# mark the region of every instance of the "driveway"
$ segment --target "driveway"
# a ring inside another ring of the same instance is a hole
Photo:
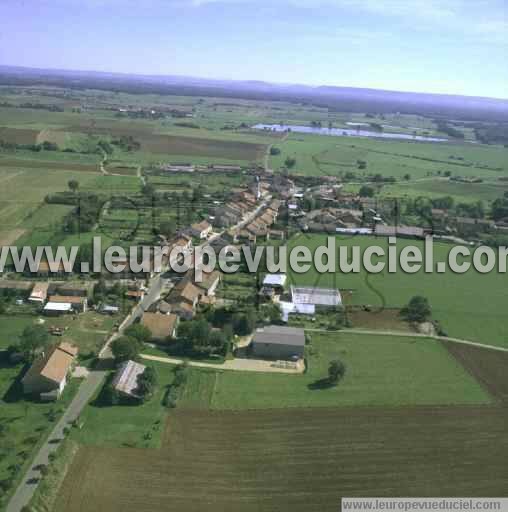
[[[303,360],[296,363],[296,368],[292,367],[292,363],[287,363],[283,361],[270,361],[254,359],[250,359],[236,358],[238,359],[228,360],[221,364],[204,363],[197,361],[187,361],[189,366],[219,370],[227,370],[253,372],[280,373],[291,374],[301,374],[304,370]],[[177,365],[186,362],[181,359],[141,354],[142,359]]]
[[[7,507],[6,512],[20,512],[22,508],[29,503],[37,487],[41,474],[39,470],[33,469],[41,465],[49,465],[49,454],[57,450],[60,443],[53,440],[61,440],[64,436],[63,431],[65,427],[70,427],[74,420],[78,418],[83,409],[101,385],[106,374],[104,371],[91,371],[87,379],[83,381],[76,395],[35,457],[30,468],[24,476],[16,491],[12,497]]]

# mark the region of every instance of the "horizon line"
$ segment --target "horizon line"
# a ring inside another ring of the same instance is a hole
[[[508,102],[508,97],[503,98],[491,96],[468,95],[457,93],[433,92],[400,90],[361,86],[327,85],[323,84],[312,84],[288,82],[275,82],[257,79],[240,79],[209,77],[189,75],[152,73],[145,73],[114,71],[108,71],[93,69],[61,68],[26,66],[0,63],[0,70],[3,68],[13,68],[21,70],[27,70],[40,71],[56,73],[60,72],[89,73],[129,77],[172,78],[197,80],[206,80],[218,82],[227,82],[239,84],[246,83],[260,83],[273,86],[284,87],[306,87],[310,89],[335,88],[338,89],[352,89],[383,92],[389,93],[437,96],[498,101]]]

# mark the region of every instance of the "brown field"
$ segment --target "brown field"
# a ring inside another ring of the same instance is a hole
[[[367,311],[357,308],[350,308],[347,312],[348,318],[354,328],[359,328],[385,330],[391,330],[413,332],[414,331],[409,324],[401,319],[399,315],[399,309],[386,309]]]
[[[66,133],[59,130],[45,129],[40,131],[37,137],[37,143],[41,144],[45,141],[54,143],[60,146],[65,146],[66,142]]]
[[[160,154],[165,154],[201,156],[221,159],[254,161],[262,158],[266,150],[266,145],[244,142],[181,136],[163,135],[154,134],[149,136],[143,136],[139,137],[142,150],[145,151]]]
[[[0,127],[0,140],[7,143],[18,144],[36,144],[39,130],[25,129],[12,128]]]
[[[12,158],[0,158],[0,167],[4,167],[20,169],[37,169],[60,170],[70,171],[89,172],[99,172],[99,169],[97,165],[89,164],[81,164],[70,162],[66,162],[62,161],[58,162],[39,160]]]
[[[116,165],[109,165],[105,168],[109,174],[127,176],[134,176],[136,175],[138,170],[137,167]]]
[[[159,450],[124,448],[85,447],[81,448],[61,488],[55,510],[59,512],[117,511],[130,512],[172,511],[179,512],[213,512],[338,511],[341,496],[508,496],[506,465],[508,454],[508,437],[506,433],[508,408],[486,406],[479,407],[353,408],[310,410],[235,412],[177,411],[170,414],[164,447]]]
[[[12,229],[14,230],[4,231],[0,231],[0,246],[8,246],[14,244],[15,241],[19,238],[25,233],[25,229]]]
[[[143,135],[151,134],[154,128],[150,123],[139,121],[134,122],[105,119],[93,119],[93,120],[85,118],[78,123],[61,128],[61,131],[68,132],[75,132],[89,134],[97,134],[119,136],[123,135],[136,137]]]
[[[448,350],[465,368],[472,375],[485,387],[490,394],[504,403],[508,405],[508,353],[463,344],[448,342],[443,342]]]

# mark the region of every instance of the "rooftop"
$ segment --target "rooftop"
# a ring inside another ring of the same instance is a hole
[[[44,311],[66,312],[70,312],[72,309],[72,304],[69,302],[49,302],[44,306]]]
[[[137,383],[138,376],[145,372],[146,366],[130,360],[123,363],[118,369],[112,382],[112,387],[119,392],[139,399],[137,392],[138,382]]]
[[[38,376],[42,376],[54,382],[59,383],[65,378],[78,351],[77,347],[65,342],[49,349],[38,358],[32,365],[23,378],[23,381]]]
[[[172,333],[178,319],[176,315],[172,314],[151,313],[145,312],[142,318],[141,323],[151,331],[153,338],[166,338]]]
[[[263,281],[263,285],[274,286],[279,286],[283,287],[285,285],[287,278],[286,274],[267,274],[264,279]]]
[[[297,287],[291,286],[292,302],[296,304],[308,304],[328,306],[336,306],[341,304],[341,296],[339,290],[334,289],[310,287]]]
[[[257,329],[254,335],[253,342],[256,343],[263,343],[283,345],[290,345],[305,346],[305,336],[303,328],[289,327],[272,325],[259,329]]]

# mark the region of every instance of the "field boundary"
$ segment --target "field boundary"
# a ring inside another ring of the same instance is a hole
[[[464,339],[440,336],[435,336],[419,333],[409,333],[401,331],[381,331],[356,329],[338,330],[316,329],[309,328],[304,330],[311,332],[332,333],[345,333],[370,335],[387,336],[410,337],[414,337],[431,339],[433,340],[457,343],[474,346],[481,348],[495,350],[503,352],[508,352],[508,348],[500,347]]]

